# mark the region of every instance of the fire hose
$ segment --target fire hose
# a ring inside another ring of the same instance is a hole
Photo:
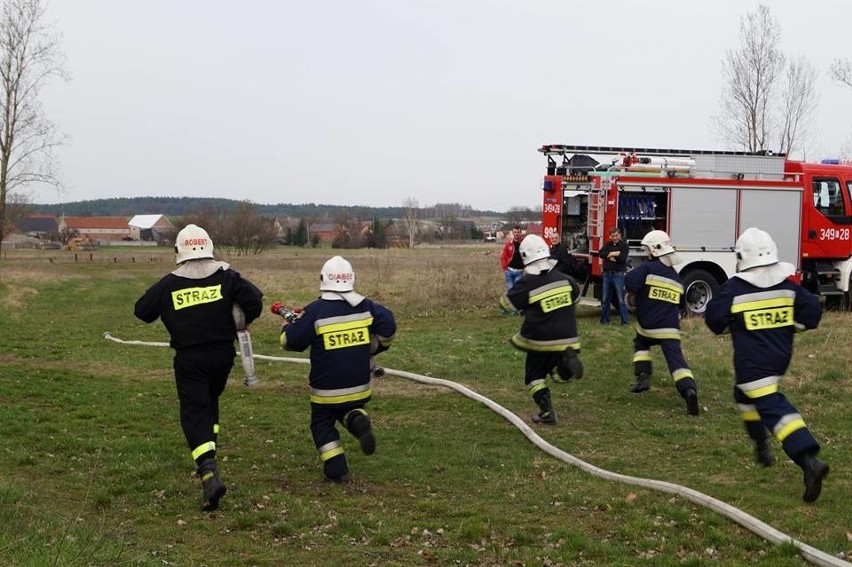
[[[589,474],[608,480],[636,486],[678,496],[709,509],[726,517],[772,544],[791,544],[798,549],[803,559],[814,565],[829,567],[852,567],[851,563],[822,551],[793,538],[745,512],[722,501],[690,488],[663,481],[614,473],[590,464],[545,441],[528,426],[520,417],[488,398],[456,382],[399,370],[383,368],[383,374],[407,379],[424,384],[440,386],[452,389],[469,398],[479,402],[503,417],[517,428],[538,448],[555,458],[580,469]],[[126,341],[114,337],[108,332],[104,332],[103,338],[122,344],[148,346],[170,346],[164,342]],[[270,356],[254,354],[255,359],[281,362],[310,363],[308,359],[302,358]]]

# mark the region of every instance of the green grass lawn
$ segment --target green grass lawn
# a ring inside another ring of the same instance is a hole
[[[326,484],[310,437],[306,365],[258,360],[259,387],[245,389],[238,360],[222,400],[219,469],[230,490],[217,513],[201,514],[199,483],[179,426],[170,349],[116,344],[101,338],[105,330],[122,339],[168,341],[161,323],[145,325],[131,315],[136,298],[174,265],[169,250],[103,250],[88,254],[3,252],[0,270],[0,566],[176,565],[181,566],[373,565],[804,565],[793,545],[773,546],[726,518],[678,497],[600,479],[544,454],[503,417],[452,390],[390,376],[375,381],[371,412],[378,441],[377,454],[365,458],[352,438],[344,437],[353,482],[343,486]],[[818,330],[797,336],[796,355],[782,386],[824,447],[822,457],[833,467],[818,503],[803,504],[801,474],[775,443],[778,464],[768,469],[757,466],[732,399],[730,339],[711,335],[700,320],[685,320],[684,351],[700,387],[701,417],[688,417],[656,349],[652,390],[640,396],[631,395],[632,330],[599,324],[596,310],[581,307],[580,326],[586,375],[581,381],[552,385],[559,425],[533,428],[548,442],[593,465],[622,474],[662,480],[690,487],[735,506],[794,538],[836,556],[852,557],[850,386],[851,314],[828,312]],[[536,410],[523,385],[523,355],[506,344],[521,320],[500,316],[495,302],[503,287],[498,245],[382,251],[344,251],[356,270],[358,290],[392,308],[400,325],[395,346],[379,359],[385,367],[459,382],[526,419]],[[265,291],[265,307],[278,300],[297,306],[316,298],[320,265],[335,251],[281,249],[256,257],[225,258]],[[281,319],[266,311],[252,327],[255,354],[294,357],[277,346]]]

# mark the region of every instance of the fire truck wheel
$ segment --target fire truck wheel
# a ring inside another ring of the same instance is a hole
[[[717,292],[719,287],[719,283],[714,276],[705,270],[695,269],[681,275],[684,285],[686,299],[687,313],[691,315],[702,315],[706,309],[707,305]]]

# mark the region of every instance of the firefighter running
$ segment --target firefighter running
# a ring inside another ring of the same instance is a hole
[[[134,315],[148,324],[160,318],[171,336],[170,345],[175,350],[174,369],[180,409],[180,423],[202,484],[202,510],[211,511],[217,508],[227,489],[217,475],[216,456],[219,427],[219,400],[234,362],[237,330],[234,314],[236,308],[240,309],[246,325],[258,317],[262,309],[262,292],[225,263],[214,260],[213,243],[206,231],[191,223],[178,233],[175,247],[177,268],[150,288],[135,304]]]
[[[375,453],[376,441],[365,406],[371,397],[371,357],[388,349],[394,339],[396,324],[391,311],[354,291],[355,274],[350,263],[340,256],[334,256],[325,263],[320,274],[320,298],[306,306],[295,320],[284,325],[279,339],[284,349],[301,352],[310,348],[311,369],[309,374],[311,413],[311,431],[327,480],[342,484],[349,480],[349,470],[336,424],[338,422],[357,439],[364,454],[369,455]]]
[[[635,380],[630,392],[641,393],[650,389],[652,368],[650,348],[659,344],[678,391],[686,403],[687,414],[694,416],[700,415],[696,381],[681,351],[680,312],[685,306],[684,287],[678,274],[672,266],[680,262],[668,234],[657,229],[646,234],[641,243],[649,259],[625,274],[625,287],[635,303],[637,321],[633,360]]]
[[[511,338],[512,345],[526,353],[525,372],[525,383],[540,411],[531,418],[534,423],[557,424],[557,418],[552,403],[550,390],[547,384],[547,376],[551,375],[555,381],[564,381],[582,377],[583,367],[579,357],[580,345],[577,329],[575,306],[580,292],[577,282],[571,277],[555,269],[556,260],[550,258],[550,248],[544,239],[537,235],[527,235],[520,244],[519,249],[524,265],[524,275],[499,299],[502,310],[522,312],[524,318],[519,332]]]
[[[716,334],[731,332],[733,342],[735,379],[734,397],[747,433],[754,442],[756,461],[764,466],[771,466],[775,461],[767,431],[771,431],[781,444],[786,454],[803,470],[805,490],[802,499],[808,503],[816,501],[821,492],[823,480],[829,472],[829,466],[816,458],[820,448],[796,409],[779,390],[779,384],[791,361],[794,332],[817,328],[823,313],[818,298],[787,278],[796,272],[794,265],[778,260],[777,246],[769,234],[756,228],[748,228],[736,242],[737,274],[728,280],[709,303],[705,316],[705,324]]]

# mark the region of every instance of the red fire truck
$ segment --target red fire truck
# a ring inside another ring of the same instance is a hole
[[[824,160],[823,164],[793,161],[780,154],[721,151],[554,145],[544,145],[538,150],[547,157],[547,172],[542,181],[543,197],[542,217],[543,237],[557,233],[574,257],[573,273],[584,283],[582,295],[600,298],[601,263],[597,256],[611,227],[619,226],[630,248],[633,266],[645,258],[639,242],[648,231],[658,229],[668,232],[683,262],[676,267],[685,282],[688,311],[701,315],[720,284],[735,273],[734,245],[739,234],[751,225],[768,231],[778,244],[780,259],[798,266],[800,282],[809,290],[827,298],[828,303],[850,305],[850,273],[852,269],[852,199],[852,164],[841,160]]]

